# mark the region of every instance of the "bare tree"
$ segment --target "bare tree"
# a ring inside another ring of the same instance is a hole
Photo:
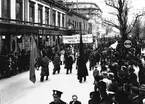
[[[116,24],[112,21],[108,20],[104,20],[105,23],[112,26],[117,28],[118,30],[119,28],[120,34],[121,36],[123,41],[127,39],[129,34],[131,33],[139,17],[143,15],[144,14],[137,14],[135,17],[135,18],[129,26],[128,21],[128,14],[130,9],[129,4],[129,0],[105,0],[106,5],[116,10],[116,13],[109,13],[117,17],[118,24]]]
[[[137,39],[138,41],[139,39],[140,34],[143,32],[143,25],[142,27],[141,20],[139,18],[136,23],[132,32],[133,37]]]

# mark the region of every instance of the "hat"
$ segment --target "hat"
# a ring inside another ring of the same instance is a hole
[[[57,90],[53,90],[53,95],[56,95],[60,97],[63,92]]]

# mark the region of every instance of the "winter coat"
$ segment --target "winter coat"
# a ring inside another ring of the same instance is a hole
[[[79,55],[77,61],[78,71],[77,70],[78,79],[79,79],[83,77],[89,76],[88,75],[88,71],[86,66],[87,60],[85,60],[85,57],[83,62],[82,59],[81,60]]]
[[[67,57],[66,60],[66,67],[65,65],[66,69],[72,69],[73,59],[71,55]]]
[[[48,69],[49,62],[49,58],[46,56],[43,58],[42,59],[41,68],[42,66],[41,72],[41,76],[49,76],[49,67]]]
[[[53,62],[54,66],[54,70],[60,70],[60,61],[61,63],[60,58],[59,56],[55,56]]]

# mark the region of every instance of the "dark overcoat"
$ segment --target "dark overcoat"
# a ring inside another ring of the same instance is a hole
[[[84,58],[83,61],[80,57],[79,55],[78,57],[77,62],[78,72],[77,70],[78,79],[80,79],[80,78],[88,76],[88,71],[86,65],[87,61],[88,60]]]
[[[48,104],[65,104],[67,103],[61,100],[58,102],[54,102],[54,101]]]
[[[66,59],[66,69],[72,69],[73,59],[71,55],[69,55]]]
[[[49,63],[49,59],[46,55],[43,59],[42,57],[42,66],[41,64],[42,67],[41,72],[41,76],[49,76],[49,68],[48,67]]]

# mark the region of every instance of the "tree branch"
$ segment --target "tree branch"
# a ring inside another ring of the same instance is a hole
[[[120,29],[120,27],[112,22],[107,20],[104,20],[104,23],[111,26],[116,28],[119,29]]]
[[[141,15],[137,15],[133,24],[131,29],[126,33],[129,34],[132,32],[132,31],[137,21],[140,16],[143,16],[143,14],[139,14]]]
[[[106,5],[118,10],[119,9],[115,4],[116,1],[110,0],[107,2],[107,0],[105,0],[105,3]]]

